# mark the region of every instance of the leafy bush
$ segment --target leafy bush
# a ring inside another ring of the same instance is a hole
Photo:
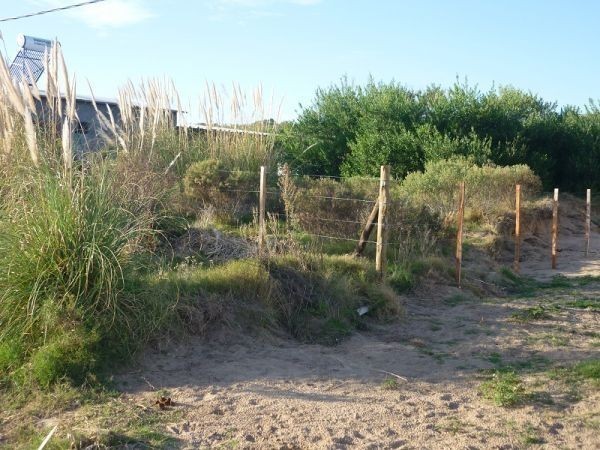
[[[191,164],[184,177],[184,189],[188,198],[198,202],[204,207],[214,206],[220,218],[229,218],[251,214],[252,210],[257,204],[257,197],[256,192],[259,187],[259,173],[229,169],[219,161],[214,159],[208,159]]]
[[[600,109],[593,101],[583,109],[570,106],[558,109],[556,104],[529,93],[507,86],[490,89],[487,93],[460,81],[445,90],[434,85],[422,90],[412,90],[395,82],[375,83],[372,79],[364,86],[353,85],[343,78],[340,83],[316,91],[314,103],[302,109],[297,121],[284,124],[279,140],[283,158],[299,174],[352,175],[376,175],[380,164],[392,164],[392,173],[401,178],[410,171],[424,170],[427,162],[459,156],[465,156],[480,164],[488,162],[499,165],[527,165],[540,176],[546,189],[555,187],[578,192],[599,186],[596,174],[600,166],[600,146],[596,137],[600,128]]]
[[[409,174],[398,189],[398,195],[417,205],[425,205],[444,217],[455,212],[458,205],[458,186],[461,181],[465,181],[465,207],[467,211],[467,217],[471,214],[483,216],[487,219],[494,218],[507,210],[514,208],[514,184],[521,184],[523,200],[537,195],[542,187],[539,179],[528,167],[523,165],[500,167],[489,165],[479,166],[463,158],[453,158],[448,160],[443,160],[427,163],[424,172],[417,172]]]

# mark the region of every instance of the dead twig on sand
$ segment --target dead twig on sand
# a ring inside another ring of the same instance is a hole
[[[406,378],[391,372],[379,369],[372,369],[372,370],[389,375],[397,378],[403,381],[409,382],[408,381],[408,379]]]

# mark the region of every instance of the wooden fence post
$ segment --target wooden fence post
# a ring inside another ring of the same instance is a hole
[[[520,247],[521,243],[520,234],[520,215],[521,185],[517,183],[516,187],[515,210],[515,250],[514,269],[517,274],[520,270]]]
[[[266,170],[265,166],[260,166],[260,178],[259,201],[259,216],[258,245],[259,255],[262,256],[264,255],[266,239],[265,215],[266,205]]]
[[[554,191],[553,204],[552,229],[551,254],[551,265],[552,269],[557,269],[557,252],[558,230],[558,203],[559,189],[555,187]]]
[[[461,285],[462,256],[463,221],[464,219],[465,191],[465,183],[464,181],[459,184],[459,203],[457,219],[457,234],[456,245],[455,266],[456,278],[457,284],[460,289]]]
[[[586,247],[585,254],[587,258],[589,251],[590,244],[591,224],[591,189],[586,189],[586,220],[585,227]]]
[[[381,167],[380,176],[379,203],[378,221],[377,232],[376,261],[376,270],[379,276],[382,281],[385,277],[387,248],[388,238],[387,215],[387,205],[389,197],[390,185],[390,166],[386,165]]]

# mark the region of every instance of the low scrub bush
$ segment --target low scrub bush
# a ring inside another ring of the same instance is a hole
[[[326,178],[314,179],[305,177],[294,180],[295,190],[294,199],[284,198],[286,209],[290,222],[298,229],[309,233],[340,237],[347,237],[356,238],[359,234],[378,197],[378,181],[371,179],[351,178],[338,181]]]
[[[522,381],[518,375],[512,371],[506,371],[496,370],[490,380],[483,383],[480,388],[482,395],[487,399],[492,400],[497,406],[509,407],[514,406],[524,401],[527,397]]]
[[[458,186],[461,181],[465,182],[465,198],[466,218],[484,219],[491,221],[506,211],[514,208],[515,184],[521,184],[522,194],[524,200],[531,198],[540,193],[541,183],[538,177],[525,165],[505,166],[495,166],[489,165],[479,166],[463,158],[453,158],[446,160],[435,161],[426,164],[424,172],[416,172],[409,174],[399,187],[398,195],[416,205],[426,206],[444,217],[455,213],[458,206]]]
[[[188,198],[198,203],[205,208],[211,206],[216,208],[217,215],[221,218],[228,219],[252,215],[252,210],[258,206],[258,196],[256,192],[259,186],[259,173],[236,170],[229,170],[219,161],[215,159],[208,159],[192,163],[184,176],[184,189]]]
[[[387,318],[397,316],[401,311],[399,300],[395,293],[386,285],[378,282],[377,275],[368,261],[358,260],[348,256],[333,256],[313,257],[304,255],[300,257],[294,256],[284,256],[272,260],[269,265],[269,272],[274,284],[274,290],[271,297],[272,304],[281,323],[296,337],[304,341],[334,344],[343,336],[364,324],[364,318],[358,314],[358,308],[367,307],[366,317]]]
[[[311,234],[353,240],[359,237],[373,208],[377,203],[379,188],[379,179],[353,177],[339,180],[302,178],[293,180],[284,174],[279,181],[288,221],[294,229]],[[438,216],[425,207],[414,206],[397,197],[393,197],[388,207],[387,221],[389,232],[389,241],[394,251],[394,258],[407,260],[412,258],[425,256],[433,252],[441,226],[441,222]],[[375,240],[375,232],[372,230],[370,241]]]

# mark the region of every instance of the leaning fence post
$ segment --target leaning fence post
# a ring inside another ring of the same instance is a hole
[[[520,246],[521,242],[520,237],[520,211],[521,189],[521,185],[517,183],[516,187],[515,210],[515,251],[514,268],[515,272],[519,273],[520,269]]]
[[[587,258],[589,251],[590,244],[591,224],[591,189],[586,189],[586,220],[585,227],[586,247],[585,254]]]
[[[459,184],[459,203],[457,219],[457,224],[458,226],[456,243],[455,266],[456,278],[457,284],[460,289],[461,285],[462,254],[463,223],[464,217],[465,191],[465,183],[464,181]]]
[[[260,178],[259,201],[259,216],[258,245],[259,255],[263,256],[264,254],[266,238],[265,219],[266,201],[266,171],[265,166],[260,166]]]
[[[552,229],[551,254],[551,263],[552,269],[557,269],[557,252],[558,230],[558,203],[559,189],[555,187],[554,191],[553,204]]]
[[[376,270],[381,280],[385,278],[387,245],[388,238],[387,215],[387,205],[389,197],[390,166],[386,165],[387,166],[381,166],[380,173],[379,206],[377,233],[376,260]]]

